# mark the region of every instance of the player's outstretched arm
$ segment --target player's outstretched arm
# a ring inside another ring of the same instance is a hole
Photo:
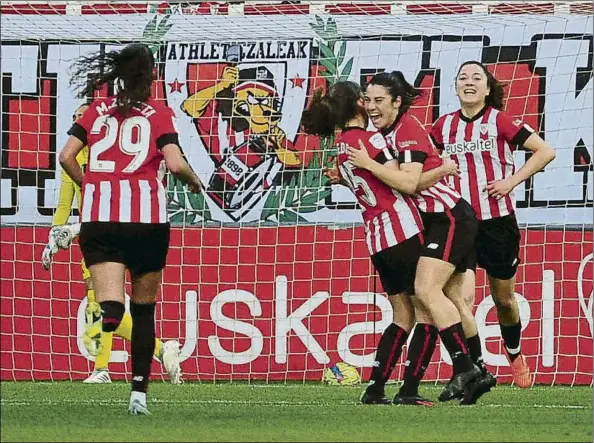
[[[423,164],[418,162],[401,164],[399,168],[397,162],[389,162],[383,165],[372,159],[371,159],[363,142],[359,140],[360,149],[349,146],[347,152],[350,161],[357,167],[365,169],[370,172],[384,183],[397,191],[407,194],[414,194],[420,181]]]
[[[187,184],[191,192],[198,193],[202,191],[202,184],[198,176],[192,169],[184,158],[180,148],[175,144],[171,143],[164,146],[161,151],[164,157],[166,166],[169,171],[186,184]]]
[[[421,178],[417,186],[416,192],[420,192],[429,188],[434,185],[438,182],[443,178],[449,176],[458,176],[460,172],[457,163],[450,159],[444,159],[443,164],[440,166],[429,171],[424,172],[421,174]]]

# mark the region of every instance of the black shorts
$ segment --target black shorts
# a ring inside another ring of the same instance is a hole
[[[425,227],[424,234],[424,242],[421,256],[435,258],[453,264],[456,268],[456,272],[464,272],[472,263],[472,256],[474,252],[477,223],[476,217],[472,208],[465,200],[460,200],[452,209],[445,212],[433,213],[420,213]]]
[[[372,263],[379,275],[384,291],[389,295],[395,295],[403,293],[414,294],[414,285],[418,260],[420,256],[422,245],[419,235],[416,235],[401,243],[386,249],[382,250],[371,256]]]
[[[87,266],[105,262],[115,262],[124,264],[128,269],[132,277],[138,276],[148,272],[159,271],[165,267],[170,238],[170,223],[159,224],[133,223],[99,222],[82,223],[79,238],[79,243]]]
[[[509,215],[492,219],[479,221],[478,226],[478,231],[475,243],[475,252],[469,269],[476,270],[477,265],[485,270],[489,276],[503,280],[509,280],[515,276],[520,260],[519,256],[521,236],[516,217],[514,213]]]

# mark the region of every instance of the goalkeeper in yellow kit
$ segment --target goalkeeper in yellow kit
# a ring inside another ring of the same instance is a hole
[[[95,321],[102,316],[100,305],[96,301],[91,279],[91,275],[83,259],[81,265],[87,300],[85,333],[83,340],[90,354],[96,355],[94,371],[83,383],[111,383],[108,368],[108,364],[112,348],[113,334],[130,342],[132,333],[132,316],[127,312],[125,313],[119,326],[114,332],[102,332],[99,349],[94,349],[94,342],[91,337],[101,332],[100,322]],[[67,225],[70,216],[73,200],[76,195],[79,211],[82,205],[81,190],[63,170],[61,175],[58,205],[54,214],[48,241],[43,253],[42,262],[45,269],[49,269],[53,257],[58,250],[68,248],[80,229],[80,224]],[[179,342],[171,340],[164,343],[156,337],[154,355],[164,366],[173,384],[181,384],[181,378]],[[85,147],[76,158],[83,172],[88,162],[88,147]],[[77,121],[89,106],[81,105],[72,116],[73,122]]]

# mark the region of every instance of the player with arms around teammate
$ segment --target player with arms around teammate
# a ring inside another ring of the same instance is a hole
[[[418,265],[415,283],[415,295],[430,311],[440,335],[452,358],[454,375],[439,397],[440,402],[463,397],[462,404],[471,404],[497,383],[482,364],[481,345],[475,320],[470,309],[466,306],[462,298],[462,287],[468,259],[473,250],[477,224],[473,211],[457,192],[448,186],[442,179],[444,175],[454,173],[451,162],[442,161],[429,136],[418,120],[407,111],[421,93],[407,82],[400,71],[376,74],[367,85],[365,99],[366,110],[374,126],[380,130],[394,155],[398,158],[399,168],[388,168],[371,159],[365,149],[349,148],[349,157],[353,164],[366,170],[394,189],[413,197],[423,219],[425,240]]]
[[[477,264],[486,270],[501,329],[502,336],[510,362],[514,382],[518,387],[527,388],[532,384],[531,371],[520,349],[521,327],[518,304],[515,298],[515,275],[519,264],[520,234],[515,213],[513,189],[542,169],[555,158],[555,151],[520,119],[515,119],[502,112],[504,92],[503,87],[483,64],[475,61],[467,61],[461,66],[456,78],[456,91],[460,104],[460,110],[442,116],[434,123],[431,134],[438,147],[443,150],[443,155],[451,157],[459,166],[460,175],[453,180],[454,187],[471,205],[479,221],[476,243],[476,258],[468,269],[464,289],[465,297],[470,306],[474,306],[475,288],[475,272]],[[530,158],[520,170],[515,170],[513,151],[520,145],[533,152]]]
[[[431,325],[431,316],[422,304],[417,304],[413,298],[415,277],[422,245],[422,220],[413,199],[398,192],[383,183],[366,170],[355,166],[348,159],[347,150],[361,142],[362,148],[379,163],[390,169],[399,168],[381,133],[366,131],[368,120],[360,87],[353,82],[340,82],[331,86],[324,97],[317,91],[303,117],[303,125],[307,133],[323,136],[330,136],[338,129],[342,130],[334,142],[338,152],[337,162],[338,170],[327,172],[333,183],[340,177],[356,196],[361,208],[366,234],[366,242],[374,265],[378,272],[384,289],[387,293],[393,308],[393,321],[384,332],[379,342],[369,384],[361,400],[365,404],[388,404],[389,400],[385,398],[384,387],[398,359],[416,320],[425,326],[415,330],[408,352],[409,361],[405,370],[403,387],[393,400],[394,404],[427,405],[433,404],[419,396],[418,389],[419,383],[432,356],[438,333],[436,328]]]
[[[60,163],[69,176],[83,189],[82,223],[79,241],[86,262],[91,272],[92,283],[101,309],[102,331],[111,333],[118,328],[124,314],[124,286],[126,269],[130,272],[132,287],[130,309],[133,322],[131,342],[132,364],[132,389],[129,406],[130,414],[148,414],[146,395],[155,340],[155,305],[169,248],[170,228],[167,216],[163,161],[171,172],[188,185],[192,192],[201,192],[201,182],[184,159],[179,143],[172,109],[150,98],[154,64],[153,56],[148,46],[141,44],[130,44],[120,51],[93,54],[77,60],[72,83],[76,83],[82,78],[90,79],[79,91],[79,96],[88,97],[105,84],[116,83],[120,86],[116,95],[92,102],[80,121],[73,125],[69,132],[70,136],[60,156]],[[75,157],[85,145],[89,145],[89,163],[84,175]]]
[[[113,333],[106,332],[101,335],[100,350],[95,350],[96,341],[92,337],[96,334],[101,332],[101,325],[96,325],[94,319],[100,315],[100,307],[96,300],[95,293],[93,289],[90,272],[83,258],[81,266],[87,300],[85,334],[83,338],[85,345],[89,345],[89,352],[96,356],[92,374],[83,383],[102,384],[111,382],[108,369],[114,334],[127,340],[131,341],[132,321],[130,314],[125,313],[119,326]],[[45,269],[49,269],[54,255],[58,252],[59,248],[66,249],[78,234],[80,229],[80,223],[72,224],[67,224],[75,195],[80,212],[82,204],[81,190],[63,170],[61,176],[58,204],[52,220],[52,228],[50,232],[48,243],[44,249],[42,257],[42,263]],[[179,361],[179,342],[172,340],[163,343],[160,339],[155,339],[155,346],[154,355],[164,366],[170,378],[172,384],[181,384],[181,371]],[[88,148],[84,147],[75,158],[84,173],[88,162]],[[79,120],[89,106],[85,104],[78,107],[72,117],[73,123]]]

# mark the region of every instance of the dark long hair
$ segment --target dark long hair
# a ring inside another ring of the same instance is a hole
[[[476,61],[465,61],[460,67],[457,73],[456,79],[464,66],[471,65],[477,65],[482,69],[487,79],[487,86],[491,89],[485,100],[485,105],[499,110],[503,109],[503,105],[505,92],[503,83],[497,80],[483,63]]]
[[[116,95],[118,111],[125,116],[134,104],[145,102],[149,99],[153,80],[154,57],[148,46],[140,43],[134,43],[128,45],[120,51],[112,51],[105,53],[99,52],[79,58],[72,66],[70,85],[78,87],[78,98],[85,98],[92,97],[95,91],[99,89],[105,84],[113,83],[117,80],[121,82],[120,87]],[[85,83],[84,79],[88,79]]]
[[[418,97],[422,95],[421,91],[417,89],[407,81],[401,71],[392,71],[379,73],[373,76],[368,85],[374,85],[383,86],[389,93],[393,100],[396,100],[399,95],[401,98],[401,104],[399,108],[399,113],[400,115],[404,113],[408,110]]]
[[[357,102],[361,99],[361,87],[356,83],[348,81],[341,81],[330,86],[326,94],[322,94],[322,89],[318,88],[314,93],[309,107],[303,112],[302,119],[303,128],[306,133],[321,136],[329,136],[333,135],[336,128],[344,129],[348,121],[356,117],[359,112],[359,106]]]

